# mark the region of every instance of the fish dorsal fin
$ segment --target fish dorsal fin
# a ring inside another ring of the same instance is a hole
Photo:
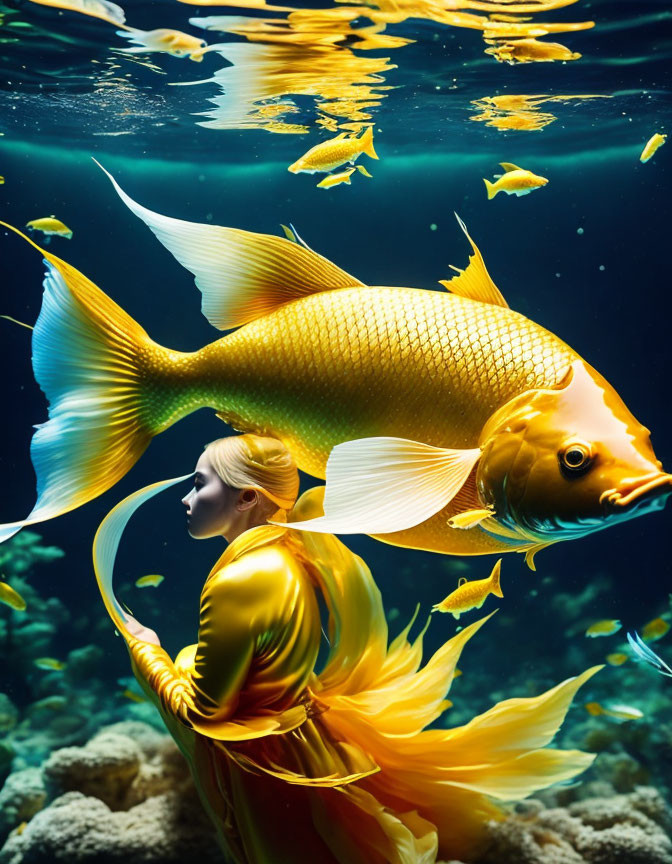
[[[458,581],[458,588],[467,583],[467,581],[468,581],[466,577],[461,577]]]
[[[289,527],[324,533],[343,533],[384,534],[404,530],[424,522],[448,504],[463,486],[481,454],[480,448],[462,450],[442,448],[400,438],[378,437],[347,441],[334,447],[327,462],[324,504],[324,516],[303,522],[291,523]]]
[[[364,286],[361,282],[322,256],[303,246],[295,231],[296,243],[287,239],[220,226],[196,223],[167,217],[149,210],[133,201],[119,186],[110,173],[100,166],[107,174],[120,197],[133,213],[144,222],[182,265],[194,275],[196,284],[203,296],[202,312],[211,324],[221,330],[237,327],[268,314],[287,303],[318,292],[347,287]]]
[[[455,213],[458,223],[472,246],[473,252],[469,259],[469,264],[465,270],[452,267],[458,274],[449,280],[441,280],[440,284],[444,285],[450,292],[473,300],[509,308],[505,299],[489,275],[483,258],[478,248],[471,238],[463,221]]]
[[[519,167],[513,163],[505,162],[501,162],[500,165],[504,170],[507,173],[514,171],[521,170],[525,170]]]

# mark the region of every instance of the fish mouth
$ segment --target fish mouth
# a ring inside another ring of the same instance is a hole
[[[600,503],[604,505],[610,510],[614,511],[628,509],[636,507],[643,503],[672,494],[672,475],[656,472],[656,473],[633,479],[623,481],[618,487],[607,490],[600,495]]]

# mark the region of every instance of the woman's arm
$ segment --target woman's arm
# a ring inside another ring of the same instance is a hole
[[[263,547],[230,564],[207,580],[201,598],[198,645],[192,669],[178,670],[154,633],[133,620],[138,629],[127,641],[136,676],[145,681],[158,696],[165,711],[190,726],[195,722],[225,720],[233,715],[237,707],[239,694],[245,683],[261,634],[268,637],[291,610],[292,586],[292,570],[282,554],[273,547]],[[153,636],[156,641],[144,639],[143,635]]]

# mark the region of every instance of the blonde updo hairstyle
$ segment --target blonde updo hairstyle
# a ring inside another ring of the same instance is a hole
[[[298,470],[287,448],[278,439],[249,434],[216,439],[206,446],[204,450],[214,470],[226,486],[235,489],[253,489],[261,493],[261,514],[264,519],[274,518],[283,520],[295,504],[299,489]]]

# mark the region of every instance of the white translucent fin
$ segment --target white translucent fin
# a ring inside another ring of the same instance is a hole
[[[144,222],[182,265],[194,275],[196,284],[203,296],[202,311],[209,322],[219,329],[224,330],[239,326],[270,313],[283,304],[317,292],[347,287],[362,286],[361,282],[318,254],[288,239],[207,224],[194,223],[168,217],[151,211],[135,202],[122,190],[109,172],[100,166],[107,175],[120,197],[133,213]]]
[[[191,473],[184,476],[155,483],[137,491],[123,500],[113,508],[100,525],[94,539],[93,548],[93,561],[95,574],[103,600],[110,616],[119,630],[125,630],[126,614],[114,595],[113,584],[113,571],[120,540],[128,522],[139,507],[149,499],[160,492],[189,478]]]
[[[333,449],[327,462],[323,517],[303,522],[288,523],[292,528],[325,533],[354,533],[381,534],[404,530],[424,522],[450,502],[462,487],[481,454],[480,449],[457,450],[441,448],[400,438],[376,437],[343,442]]]
[[[456,213],[458,223],[472,246],[473,253],[470,257],[468,267],[464,270],[452,267],[459,275],[449,280],[440,280],[440,284],[444,285],[450,292],[473,300],[509,308],[505,299],[489,275],[483,258],[478,248],[470,236],[464,223]]]
[[[9,538],[24,526],[48,520],[78,507],[105,491],[126,473],[148,446],[152,435],[140,418],[140,393],[142,385],[137,365],[138,348],[149,340],[144,330],[109,298],[79,272],[54,256],[49,256],[41,311],[34,328],[32,346],[34,375],[49,402],[49,420],[38,426],[31,443],[31,459],[37,478],[37,502],[27,519],[0,526],[0,543]]]

